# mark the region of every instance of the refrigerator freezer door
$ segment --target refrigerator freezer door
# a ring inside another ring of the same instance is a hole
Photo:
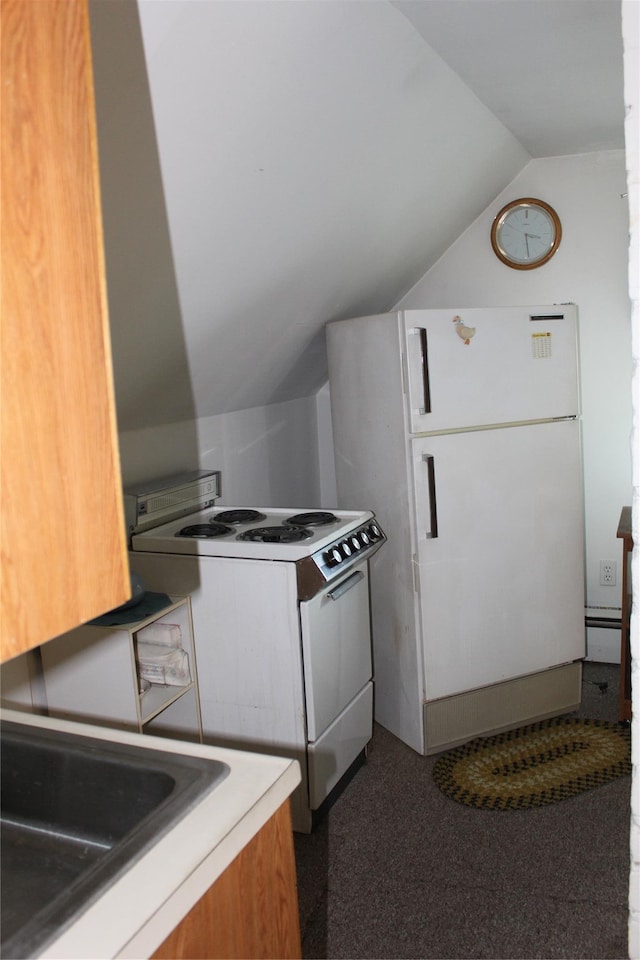
[[[574,305],[484,308],[464,310],[412,310],[400,314],[406,337],[407,396],[409,432],[413,434],[473,427],[488,424],[508,423],[578,415],[577,309]]]
[[[585,656],[581,460],[578,421],[569,420],[422,438],[412,440],[415,488],[420,600],[424,649],[426,697],[428,701],[539,671]]]

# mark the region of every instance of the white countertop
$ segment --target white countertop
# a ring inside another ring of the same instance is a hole
[[[49,958],[137,958],[149,957],[252,838],[290,795],[301,780],[299,764],[294,760],[142,735],[113,729],[6,710],[0,714],[6,720],[159,750],[220,760],[230,766],[230,773],[214,790],[199,801],[94,903],[38,956]]]

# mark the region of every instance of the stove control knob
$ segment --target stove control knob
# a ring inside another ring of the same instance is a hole
[[[324,554],[324,559],[328,567],[334,567],[338,565],[343,559],[342,555],[338,547],[333,547]]]
[[[360,541],[363,547],[368,546],[370,542],[370,538],[367,530],[362,529],[358,534]]]
[[[379,528],[374,522],[369,526],[368,531],[372,541],[376,541],[381,538],[381,533]]]
[[[361,549],[362,545],[356,534],[355,536],[349,537],[349,541],[354,550],[357,551]]]
[[[352,552],[352,548],[349,542],[346,540],[341,543],[340,547],[343,557],[346,559],[351,556]]]

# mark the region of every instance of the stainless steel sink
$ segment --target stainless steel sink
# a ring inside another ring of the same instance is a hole
[[[202,797],[226,777],[230,768],[218,761],[74,735],[10,721],[1,725],[1,886],[2,926],[1,954],[5,957],[27,958],[41,951]]]

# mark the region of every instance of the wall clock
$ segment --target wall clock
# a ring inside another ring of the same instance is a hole
[[[509,267],[521,270],[533,269],[546,263],[556,252],[562,236],[562,229],[559,217],[553,208],[543,201],[532,198],[522,198],[510,202],[503,207],[494,219],[491,230],[491,243],[496,256]]]

